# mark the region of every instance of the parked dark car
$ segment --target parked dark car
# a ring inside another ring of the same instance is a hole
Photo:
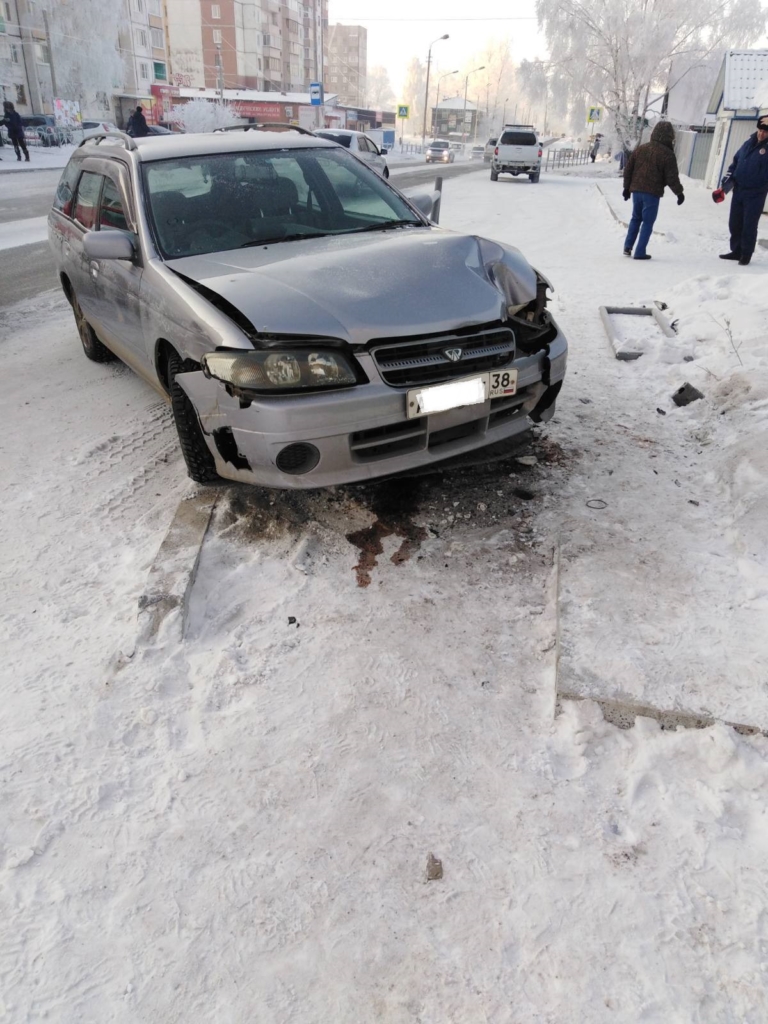
[[[21,121],[26,133],[32,132],[38,136],[42,145],[48,147],[62,145],[62,135],[56,125],[55,119],[52,115],[38,114],[31,115],[21,115]]]

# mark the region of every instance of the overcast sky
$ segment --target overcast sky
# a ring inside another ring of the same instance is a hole
[[[460,69],[473,54],[484,49],[489,40],[509,37],[514,61],[546,55],[546,47],[537,29],[534,0],[438,0],[345,0],[329,0],[329,23],[362,24],[368,31],[368,68],[381,64],[387,68],[394,90],[398,95],[409,59],[416,55],[425,61],[430,43],[447,32],[450,36],[449,40],[438,42],[433,48],[433,63],[444,70]]]

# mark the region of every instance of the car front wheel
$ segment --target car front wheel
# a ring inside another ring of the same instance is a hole
[[[205,484],[217,483],[220,479],[216,470],[215,461],[206,444],[197,414],[191,401],[175,378],[180,373],[200,368],[190,361],[183,361],[175,351],[171,350],[168,355],[167,366],[167,378],[172,410],[181,448],[190,478],[198,483]]]
[[[71,296],[71,303],[78,332],[86,357],[92,361],[99,363],[106,363],[114,360],[115,356],[97,337],[93,329],[87,321],[74,292]]]
[[[383,172],[383,176],[386,180],[387,179],[389,178],[390,174],[388,167],[385,167]]]

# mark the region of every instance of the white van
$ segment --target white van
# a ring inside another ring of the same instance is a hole
[[[534,183],[539,181],[542,153],[542,147],[537,136],[535,128],[531,125],[505,125],[500,135],[491,160],[491,181],[497,181],[499,173],[509,173],[513,175],[528,174],[530,181]]]

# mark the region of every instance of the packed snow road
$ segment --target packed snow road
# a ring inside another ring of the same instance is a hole
[[[64,298],[50,294],[2,313],[4,373],[0,380],[6,513],[0,525],[3,564],[0,878],[6,911],[0,923],[0,1008],[11,1021],[318,1021],[669,1022],[761,1022],[766,1019],[765,952],[767,741],[724,726],[665,733],[647,717],[625,732],[605,723],[596,704],[565,699],[554,721],[555,692],[684,711],[768,729],[766,664],[768,351],[764,338],[764,254],[740,274],[722,273],[716,257],[725,219],[692,184],[684,209],[664,201],[648,264],[623,259],[619,182],[572,176],[492,183],[480,172],[446,183],[442,223],[517,244],[557,287],[554,309],[571,342],[571,365],[555,420],[523,448],[425,476],[312,494],[224,488],[204,542],[181,641],[173,615],[150,643],[135,645],[137,598],[179,497],[189,493],[167,407],[127,370],[85,361]],[[653,345],[635,364],[612,359],[596,306],[625,304],[664,299],[680,333]],[[685,379],[704,391],[704,400],[678,410],[669,397]],[[442,878],[426,881],[429,853],[442,861]]]

